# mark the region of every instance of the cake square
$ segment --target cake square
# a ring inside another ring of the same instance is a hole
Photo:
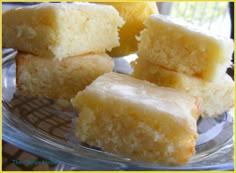
[[[185,91],[194,96],[198,97],[201,104],[201,117],[215,117],[224,113],[228,111],[233,107],[234,103],[234,82],[228,74],[224,74],[217,77],[217,79],[211,82],[207,82],[201,79],[178,72],[166,69],[156,64],[150,63],[146,59],[138,58],[132,62],[133,71],[132,76],[137,78],[151,82],[160,86],[169,87],[177,89],[183,91]]]
[[[114,47],[119,46],[118,28],[124,24],[123,20],[119,15],[118,11],[111,6],[89,3],[42,3],[36,5],[11,9],[3,14],[2,19],[3,47],[7,48],[11,48],[36,55],[42,57],[52,57],[60,60],[67,57],[88,53],[99,53],[111,50]]]
[[[73,106],[79,110],[79,116],[77,120],[76,131],[76,135],[81,142],[85,142],[91,146],[99,147],[103,150],[141,161],[166,164],[167,165],[180,165],[186,163],[194,153],[195,149],[195,143],[198,135],[197,132],[196,122],[199,115],[199,108],[197,99],[184,92],[178,91],[171,88],[159,87],[146,81],[139,80],[126,75],[111,72],[103,75],[98,78],[84,90],[78,93],[71,101]]]
[[[224,74],[231,63],[231,60],[234,47],[234,43],[232,39],[214,35],[214,34],[204,31],[200,30],[199,27],[196,27],[184,21],[169,16],[159,15],[151,15],[144,23],[146,27],[141,33],[140,40],[138,47],[138,56],[152,63],[157,64],[167,69],[184,73],[188,75],[194,76],[202,79],[206,81],[212,81],[217,78],[218,74]]]
[[[15,56],[16,62],[16,83],[17,87],[22,94],[28,96],[43,96],[55,99],[69,99],[75,96],[78,91],[82,90],[94,80],[99,76],[105,73],[112,71],[114,65],[112,59],[108,55],[104,53],[98,54],[89,54],[77,56],[69,57],[65,58],[60,61],[56,59],[50,58],[44,58],[20,52]]]

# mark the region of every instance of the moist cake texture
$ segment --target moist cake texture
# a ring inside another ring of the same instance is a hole
[[[82,90],[94,80],[99,76],[105,73],[112,71],[113,67],[113,62],[111,58],[105,53],[97,54],[89,54],[71,57],[66,58],[60,61],[52,58],[44,58],[24,53],[18,53],[15,58],[16,60],[16,81],[17,87],[23,95],[30,96],[46,96],[50,98],[58,99],[60,98],[65,99],[69,99],[75,96],[78,91]]]
[[[201,104],[201,117],[215,117],[222,114],[226,112],[232,108],[234,104],[234,82],[228,74],[219,75],[218,79],[212,82],[207,82],[201,79],[195,77],[189,76],[183,73],[178,72],[169,70],[160,66],[156,64],[151,63],[144,59],[139,58],[131,63],[134,70],[132,74],[133,77],[151,82],[156,84],[160,86],[171,87],[183,91],[187,92],[194,96],[199,97]]]
[[[99,147],[103,150],[141,161],[166,164],[167,165],[180,165],[186,163],[194,153],[195,149],[195,143],[198,135],[197,132],[196,121],[199,115],[199,107],[197,99],[184,92],[178,91],[172,88],[160,87],[145,81],[139,80],[129,76],[111,72],[98,77],[95,81],[84,90],[78,93],[71,101],[73,106],[79,110],[79,116],[77,120],[76,135],[80,141],[85,142],[91,146]]]
[[[140,41],[138,48],[138,56],[152,63],[157,64],[170,70],[181,72],[186,74],[200,78],[206,81],[212,81],[217,78],[218,74],[225,73],[226,69],[230,66],[234,44],[232,39],[222,37],[207,33],[192,25],[179,19],[173,18],[168,16],[158,15],[151,15],[145,22],[146,29],[141,32]]]
[[[25,7],[21,7],[4,12],[2,19],[3,31],[3,47],[7,48],[11,48],[43,57],[52,57],[60,60],[67,57],[77,55],[88,53],[100,53],[111,50],[112,48],[120,45],[119,43],[118,28],[124,24],[123,20],[119,15],[118,11],[111,6],[88,3],[42,3],[42,4]]]

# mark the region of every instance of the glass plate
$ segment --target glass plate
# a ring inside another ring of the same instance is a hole
[[[15,84],[15,62],[14,57],[17,52],[7,49],[3,50],[2,71],[2,102],[3,106],[2,110],[3,114],[3,140],[13,144],[23,149],[58,163],[57,170],[234,170],[233,157],[234,150],[233,139],[233,110],[222,115],[217,118],[201,118],[198,122],[198,128],[199,138],[196,147],[196,153],[191,159],[188,164],[177,167],[166,166],[134,161],[130,159],[111,154],[100,150],[96,148],[91,148],[85,144],[78,142],[74,135],[74,120],[76,117],[76,113],[71,106],[63,101],[56,101],[45,98],[37,97],[24,97],[17,92]],[[123,59],[116,59],[115,61],[117,72],[128,72],[120,70],[119,63],[123,67],[129,64]]]

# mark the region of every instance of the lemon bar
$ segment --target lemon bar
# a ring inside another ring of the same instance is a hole
[[[111,5],[117,9],[118,10],[120,15],[125,21],[125,23],[121,28],[119,32],[120,38],[120,46],[118,47],[113,48],[111,52],[108,52],[109,55],[113,57],[118,57],[126,55],[133,53],[137,51],[137,47],[138,42],[136,38],[140,33],[140,31],[144,29],[144,25],[143,23],[146,18],[150,15],[156,13],[158,13],[156,2],[103,2],[101,3]]]
[[[199,107],[197,99],[184,92],[178,91],[172,88],[160,87],[145,81],[139,80],[126,75],[111,72],[98,77],[95,81],[84,90],[78,93],[71,101],[73,106],[79,110],[79,116],[77,120],[76,135],[80,141],[85,142],[91,146],[95,146],[100,148],[105,151],[111,152],[117,154],[136,160],[147,162],[158,163],[169,165],[180,165],[186,163],[193,154],[195,150],[195,144],[197,137],[196,118],[199,114]]]
[[[124,22],[116,9],[110,6],[88,3],[43,3],[27,7],[21,7],[4,12],[2,19],[3,33],[3,47],[8,48],[8,47],[43,57],[53,57],[60,60],[66,57],[88,53],[99,53],[107,51],[105,50],[110,50],[114,47],[119,46],[118,28],[122,26]]]
[[[234,103],[234,83],[230,76],[226,74],[220,75],[217,80],[211,82],[207,82],[198,78],[186,75],[186,74],[174,71],[169,70],[160,66],[149,62],[141,58],[139,58],[131,63],[134,70],[132,76],[140,79],[149,81],[156,84],[160,86],[171,87],[183,91],[190,93],[191,95],[199,97],[199,101],[201,102],[201,117],[215,117],[229,110],[233,107]]]
[[[186,22],[179,19],[173,18],[168,16],[158,15],[151,15],[145,22],[146,29],[143,30],[140,37],[140,42],[138,48],[138,56],[147,60],[150,62],[157,64],[170,70],[181,72],[193,76],[200,78],[206,81],[211,81],[217,78],[218,74],[224,74],[228,66],[230,66],[234,44],[232,39],[214,35],[208,32],[200,31],[199,27],[196,27]]]
[[[44,96],[55,99],[69,99],[75,96],[78,91],[82,90],[100,75],[112,71],[113,67],[113,62],[111,58],[105,53],[99,54],[89,54],[71,57],[66,58],[60,61],[52,58],[43,58],[29,54],[23,53],[18,53],[16,56],[16,79],[17,87],[22,94],[28,96]]]

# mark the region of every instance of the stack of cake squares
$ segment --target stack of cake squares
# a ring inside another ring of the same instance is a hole
[[[56,99],[61,98],[70,100],[73,106],[78,112],[78,117],[76,123],[75,135],[81,143],[85,143],[92,147],[100,148],[101,150],[129,158],[133,160],[168,165],[182,165],[188,162],[195,151],[196,141],[198,137],[197,128],[197,122],[200,112],[201,105],[201,115],[205,117],[214,117],[230,109],[233,105],[233,96],[234,84],[232,80],[225,72],[230,63],[234,41],[202,32],[186,23],[182,23],[178,20],[156,14],[151,16],[145,20],[146,29],[141,32],[138,48],[138,57],[132,64],[134,70],[132,76],[111,72],[113,68],[112,59],[105,53],[114,47],[118,47],[112,56],[125,55],[137,49],[133,46],[123,49],[119,44],[118,30],[124,23],[118,12],[111,6],[86,3],[54,4],[45,3],[40,5],[16,9],[3,13],[3,47],[10,47],[19,51],[16,57],[16,84],[22,94],[32,96],[45,96]],[[134,3],[132,8],[135,13],[141,12],[134,10]]]
[[[215,117],[229,110],[234,105],[234,82],[226,73],[227,68],[231,65],[231,61],[234,45],[233,40],[223,37],[214,35],[208,31],[203,31],[189,23],[172,17],[160,15],[151,15],[145,22],[146,29],[141,32],[140,41],[138,48],[138,58],[132,62],[133,71],[132,76],[141,79],[146,80],[161,86],[170,87],[175,88],[179,90],[186,91],[192,95],[198,97],[201,103],[201,117]]]
[[[111,6],[88,3],[58,3],[54,4],[46,3],[42,4],[28,7],[13,9],[3,14],[3,47],[8,48],[8,47],[16,49],[18,53],[16,56],[16,79],[17,87],[23,95],[36,96],[45,96],[56,99],[60,98],[69,99],[73,97],[78,91],[82,90],[100,75],[112,71],[113,67],[113,60],[105,53],[115,47],[119,46],[119,38],[118,29],[124,24],[124,20],[120,17],[118,11]]]

